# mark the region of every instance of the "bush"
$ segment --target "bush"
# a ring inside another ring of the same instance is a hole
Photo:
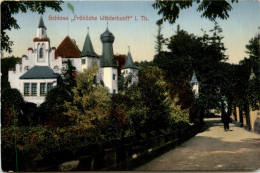
[[[16,136],[18,156],[18,160],[19,170],[25,169],[23,166],[26,162],[35,167],[40,167],[46,164],[51,164],[63,162],[63,161],[73,159],[73,154],[80,150],[82,148],[90,145],[95,143],[94,136],[90,136],[91,133],[86,129],[79,129],[78,127],[56,128],[44,128],[39,126],[37,127],[16,127]],[[3,170],[7,171],[10,170],[14,170],[15,161],[14,128],[1,128],[2,148],[2,160]],[[71,154],[65,158],[63,157],[58,157],[67,151]]]

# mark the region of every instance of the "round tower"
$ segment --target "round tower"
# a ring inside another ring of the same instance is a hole
[[[116,94],[117,92],[118,94],[118,87],[117,82],[118,78],[117,67],[117,61],[118,60],[114,59],[113,47],[113,43],[115,39],[114,35],[108,30],[108,26],[106,30],[103,34],[101,34],[100,38],[103,44],[103,47],[101,59],[101,67],[103,72],[102,73],[102,78],[105,86],[109,88],[110,93]]]

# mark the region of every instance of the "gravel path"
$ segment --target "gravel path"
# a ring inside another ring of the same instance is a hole
[[[222,123],[220,123],[220,118],[211,118],[209,119],[205,119],[206,126],[204,131],[172,150],[162,155],[148,163],[136,169],[138,171],[149,171],[147,170],[161,171],[170,170],[168,171],[179,170],[205,170],[228,171],[251,171],[259,169],[260,172],[260,135],[244,130],[243,128],[237,127],[233,124],[230,124],[230,131],[225,132]]]

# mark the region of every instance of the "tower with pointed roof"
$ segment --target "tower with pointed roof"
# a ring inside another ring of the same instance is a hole
[[[192,91],[194,92],[195,99],[199,98],[199,83],[195,74],[195,71],[193,71],[192,79],[191,79],[190,83],[192,87]]]
[[[42,39],[43,38],[47,38],[47,34],[46,31],[47,29],[44,24],[42,16],[41,15],[40,20],[38,25],[37,34],[37,38]]]
[[[138,70],[133,61],[130,51],[130,46],[128,46],[128,52],[124,66],[122,70],[122,73],[125,79],[128,78],[130,78],[130,83],[128,84],[134,85],[132,84],[137,84],[138,82]]]
[[[99,57],[94,50],[90,37],[89,32],[89,27],[88,30],[84,43],[83,48],[81,53],[82,63],[82,72],[85,69],[87,69],[91,67],[93,62],[94,61],[98,61],[98,64],[100,64],[99,61],[100,61]]]
[[[46,31],[47,29],[44,24],[42,16],[41,15],[37,30],[37,37],[33,39],[34,45],[34,47],[33,48],[36,53],[36,64],[41,66],[42,65],[47,66],[45,65],[50,65],[49,58],[50,43],[48,38],[47,35]]]
[[[101,74],[100,63],[100,59],[99,54],[98,56],[94,50],[90,37],[89,32],[89,28],[88,26],[88,30],[84,43],[83,48],[81,54],[81,71],[83,71],[90,68],[92,65],[94,61],[96,61],[99,67],[99,71],[95,78],[95,83],[98,84],[102,83],[100,82],[102,78]]]
[[[108,30],[108,26],[106,30],[103,34],[101,34],[100,38],[103,44],[101,60],[100,64],[101,66],[102,73],[101,75],[103,80],[104,86],[108,87],[110,92],[111,93],[115,94],[118,93],[118,89],[117,82],[118,78],[117,67],[117,61],[118,60],[114,59],[113,47],[113,43],[115,39],[114,35]]]

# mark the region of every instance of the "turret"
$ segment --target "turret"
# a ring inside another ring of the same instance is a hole
[[[47,33],[46,32],[47,28],[45,26],[41,15],[40,19],[37,31],[37,38],[42,39],[43,38],[47,38]]]
[[[107,28],[105,32],[102,34],[101,34],[100,38],[103,44],[102,58],[101,62],[101,66],[104,67],[117,67],[117,62],[114,58],[113,49],[113,43],[115,38],[113,34]]]
[[[128,52],[125,63],[123,68],[122,73],[125,79],[126,78],[129,76],[131,77],[131,81],[130,84],[137,84],[138,82],[138,70],[133,61],[130,51],[130,46],[128,46]]]
[[[195,98],[195,99],[199,98],[199,84],[197,78],[195,74],[195,71],[193,71],[192,79],[191,79],[190,83],[192,87],[192,91],[194,92]]]
[[[108,26],[106,30],[103,34],[101,34],[100,38],[103,44],[102,56],[101,59],[102,77],[104,85],[109,88],[110,93],[116,94],[117,92],[118,94],[118,87],[117,82],[118,78],[117,67],[117,61],[118,60],[114,59],[113,48],[113,43],[115,39],[114,35],[108,30]]]
[[[33,52],[36,52],[36,65],[45,66],[50,66],[49,54],[50,50],[50,43],[48,37],[47,39],[47,35],[46,31],[47,29],[44,24],[42,16],[41,15],[37,30],[37,37],[33,39],[34,44],[33,48]]]
[[[81,57],[98,57],[98,56],[95,52],[90,38],[89,33],[89,29],[88,27],[88,32],[86,37],[85,40],[81,54]]]

